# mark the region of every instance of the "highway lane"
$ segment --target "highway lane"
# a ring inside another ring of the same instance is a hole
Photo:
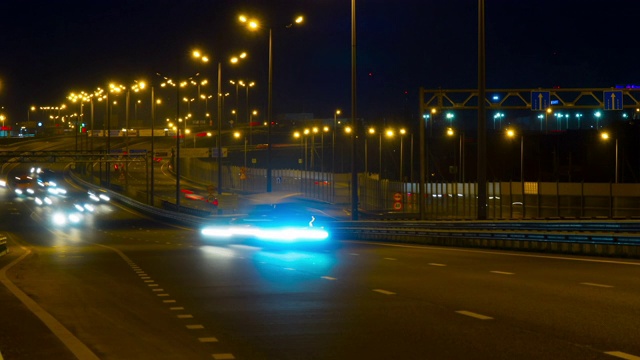
[[[352,358],[461,359],[610,359],[640,356],[637,324],[640,319],[640,262],[635,261],[445,248],[344,242],[330,248],[317,250],[265,248],[208,242],[195,231],[159,224],[114,206],[98,215],[87,229],[58,230],[44,227],[29,211],[29,205],[3,197],[3,206],[19,229],[10,228],[13,237],[34,252],[8,271],[8,277],[102,359],[236,358],[241,359],[346,359]],[[50,358],[67,359],[69,354],[53,342],[58,355]],[[6,355],[8,344],[0,340],[0,351]]]

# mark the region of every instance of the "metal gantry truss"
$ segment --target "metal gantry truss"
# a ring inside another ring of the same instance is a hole
[[[546,108],[535,108],[532,99],[532,93],[549,92],[552,102],[548,107],[554,109],[606,109],[605,93],[612,92],[621,92],[623,97],[621,105],[622,109],[632,109],[640,113],[640,88],[559,88],[545,89],[540,88],[536,89],[486,89],[485,107],[489,110],[522,110],[545,111]],[[427,113],[430,109],[443,110],[477,110],[479,102],[478,95],[478,89],[428,89],[420,88],[420,104],[421,114]]]

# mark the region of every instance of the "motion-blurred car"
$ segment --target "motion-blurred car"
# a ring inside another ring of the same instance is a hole
[[[28,195],[26,194],[33,195],[35,192],[35,181],[31,176],[27,175],[23,175],[21,176],[15,177],[14,186],[14,190],[17,195]]]
[[[107,195],[106,191],[100,189],[98,190],[89,190],[87,194],[90,200],[97,202],[103,201],[104,202],[109,202],[111,198]]]
[[[91,204],[71,203],[62,203],[50,212],[50,219],[53,225],[58,227],[79,226],[83,224],[88,216],[96,209]]]
[[[207,226],[201,231],[204,236],[220,239],[278,244],[325,244],[329,239],[330,235],[328,229],[326,228],[328,217],[317,210],[305,207],[295,203],[282,203],[273,205],[258,205],[245,216],[240,216],[231,220],[229,225],[217,226]]]

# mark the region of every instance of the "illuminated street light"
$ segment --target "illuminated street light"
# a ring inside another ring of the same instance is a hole
[[[269,31],[269,56],[268,67],[269,65],[268,74],[268,99],[267,122],[267,175],[267,185],[266,192],[272,192],[272,162],[271,164],[272,153],[271,132],[273,120],[272,115],[272,98],[273,76],[273,57],[272,53],[273,45],[272,27],[268,27]],[[249,30],[254,31],[263,28],[257,19],[251,19],[244,15],[240,15],[238,19],[242,23],[246,25]],[[290,28],[295,24],[300,24],[304,21],[302,16],[299,16],[294,19],[294,22],[286,25],[285,28]]]
[[[601,115],[602,115],[600,111],[598,111],[594,113],[594,115],[596,119],[596,131],[599,127],[599,122]]]
[[[217,73],[218,80],[217,83],[217,128],[218,137],[217,146],[217,155],[218,185],[218,194],[222,195],[222,135],[221,137],[222,130],[222,109],[223,105],[222,82],[222,62],[218,60]],[[199,51],[194,51],[192,54],[194,58],[202,60],[204,62],[208,62],[209,60],[208,56],[204,55]],[[235,64],[241,59],[243,59],[247,57],[246,51],[237,56],[232,56],[230,62]]]
[[[618,138],[616,136],[615,141],[615,173],[614,180],[617,185],[618,181],[618,175],[619,159],[618,161],[619,156],[618,152],[619,152],[618,142]],[[610,140],[610,134],[607,132],[603,132],[600,134],[602,141],[606,141]]]

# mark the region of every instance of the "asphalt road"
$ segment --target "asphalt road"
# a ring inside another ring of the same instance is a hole
[[[212,243],[195,231],[158,223],[110,204],[101,206],[84,227],[55,228],[29,199],[18,200],[7,190],[0,190],[1,231],[9,235],[10,254],[0,258],[1,301],[0,352],[5,359],[70,359],[74,358],[127,359],[608,359],[637,359],[640,353],[640,261],[413,246],[403,246],[343,241],[325,249],[288,249]]]

